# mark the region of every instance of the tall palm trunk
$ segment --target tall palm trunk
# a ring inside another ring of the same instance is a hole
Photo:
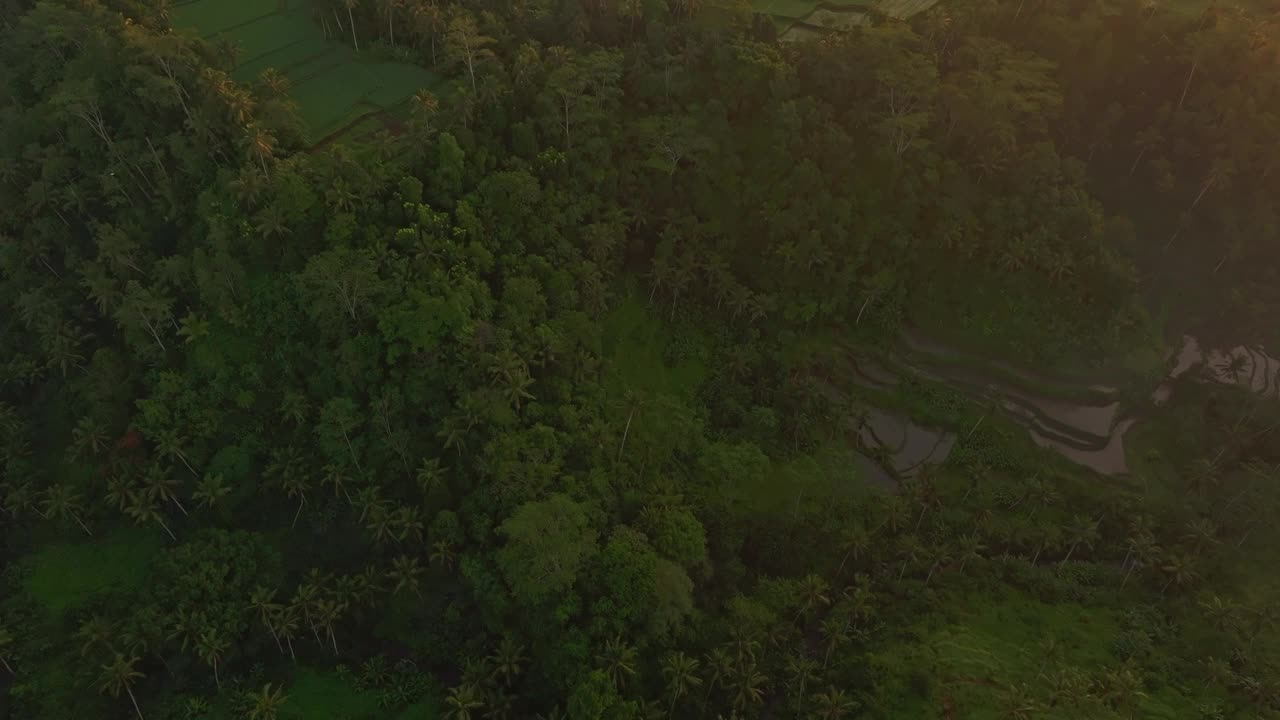
[[[1079,543],[1073,543],[1069,549],[1069,551],[1065,557],[1061,562],[1061,564],[1064,564],[1070,560]]]
[[[140,720],[145,720],[137,701],[130,687],[126,686],[126,691],[129,696],[137,714]]]
[[[91,531],[77,514],[73,512],[71,515],[78,525],[85,531],[87,535],[92,536],[93,534]]]
[[[356,52],[359,52],[358,40],[356,35],[352,11],[352,7],[349,3],[346,7],[348,13],[349,21],[353,38],[353,42]]]

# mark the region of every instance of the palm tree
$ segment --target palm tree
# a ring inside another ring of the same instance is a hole
[[[218,668],[222,657],[229,647],[229,643],[221,633],[214,629],[207,629],[196,641],[195,646],[196,652],[205,663],[211,666],[214,672],[216,685],[220,690],[221,686]]]
[[[903,560],[898,579],[901,580],[904,576],[910,564],[918,562],[926,550],[915,535],[910,535],[901,538],[898,544],[898,551],[899,557]]]
[[[845,552],[836,574],[840,575],[847,562],[852,557],[856,565],[860,558],[871,546],[871,535],[861,523],[846,529],[842,539],[842,547]]]
[[[603,668],[615,686],[620,689],[624,684],[627,678],[636,675],[637,652],[635,647],[624,642],[620,635],[606,642],[604,650],[596,656],[596,660]]]
[[[91,537],[92,533],[79,515],[84,512],[79,494],[68,484],[59,483],[50,486],[45,492],[43,515],[47,518],[57,520],[72,519]]]
[[[696,674],[700,665],[698,660],[689,656],[682,652],[677,651],[668,654],[663,662],[661,671],[667,683],[667,693],[669,697],[668,715],[672,714],[677,701],[691,690],[701,684],[701,680]]]
[[[391,513],[391,522],[395,530],[396,539],[402,542],[410,541],[417,543],[421,541],[424,530],[424,526],[418,508],[413,506],[402,506]]]
[[[127,658],[123,655],[117,654],[113,662],[102,666],[102,672],[99,678],[99,687],[101,691],[109,694],[114,698],[118,698],[122,691],[127,693],[140,720],[145,720],[132,690],[132,686],[136,681],[146,676],[135,668],[140,659],[136,657]]]
[[[1164,558],[1161,569],[1167,577],[1167,581],[1162,589],[1162,593],[1168,590],[1171,585],[1181,587],[1194,581],[1198,576],[1194,559],[1187,555],[1171,555]]]
[[[1005,720],[1032,720],[1041,711],[1041,704],[1034,698],[1025,684],[1007,686],[1001,696],[1001,717]]]
[[[1041,674],[1039,678],[1045,680],[1049,687],[1049,693],[1048,703],[1050,707],[1072,706],[1079,707],[1086,703],[1091,697],[1090,692],[1089,679],[1076,669],[1068,667],[1057,669],[1048,674]]]
[[[853,584],[845,588],[842,595],[847,604],[847,611],[851,619],[855,621],[866,621],[874,614],[875,610],[874,604],[876,597],[874,592],[871,588],[871,581],[869,576],[860,573],[855,576]]]
[[[929,569],[926,578],[925,586],[928,586],[933,575],[938,569],[952,561],[953,557],[947,547],[942,544],[937,544],[926,548],[925,556]]]
[[[108,437],[91,417],[85,416],[80,419],[72,432],[73,444],[77,455],[100,455],[108,446]]]
[[[386,502],[380,502],[367,506],[367,512],[366,529],[371,533],[375,544],[380,546],[395,538],[394,517]]]
[[[494,664],[494,675],[502,678],[504,685],[510,687],[515,677],[519,676],[522,670],[522,665],[527,659],[522,655],[523,647],[515,642],[511,636],[505,636],[496,651],[489,658]]]
[[[293,518],[291,527],[295,527],[301,512],[307,501],[306,495],[311,489],[311,482],[301,466],[301,460],[296,454],[296,450],[291,447],[285,450],[277,451],[271,464],[267,468],[268,475],[279,477],[279,483],[288,498],[298,500],[298,507]]]
[[[1147,697],[1145,693],[1141,691],[1142,685],[1142,678],[1132,666],[1126,665],[1107,673],[1104,680],[1104,699],[1108,705],[1117,710],[1126,711],[1131,715],[1141,698]]]
[[[7,628],[0,626],[0,662],[8,672],[12,675],[16,674],[8,661],[9,648],[14,642],[14,637]]]
[[[227,487],[222,474],[210,474],[206,473],[192,493],[192,497],[200,506],[210,509],[221,502],[223,498],[231,492],[231,488]]]
[[[336,641],[335,626],[342,613],[346,610],[346,605],[331,598],[317,600],[315,605],[316,621],[319,626],[324,628],[326,634],[330,639],[335,655],[339,653]]]
[[[200,625],[204,620],[203,615],[198,615],[190,609],[178,609],[171,618],[171,631],[167,639],[181,638],[181,650],[186,651],[191,644],[198,638]]]
[[[857,703],[841,691],[832,686],[816,696],[816,711],[815,716],[821,720],[841,720],[846,717],[857,708]]]
[[[158,503],[146,494],[129,491],[127,495],[128,506],[124,509],[126,513],[133,518],[136,524],[141,525],[149,521],[157,522],[173,540],[178,540],[174,534],[164,521],[159,511]]]
[[[821,623],[820,630],[826,648],[824,656],[823,669],[829,665],[830,658],[835,649],[849,640],[849,621],[834,617],[828,617]]]
[[[247,129],[244,142],[247,151],[251,158],[256,158],[260,164],[264,176],[270,176],[267,164],[268,159],[273,158],[276,146],[276,138],[270,131],[253,122]]]
[[[1240,607],[1229,600],[1224,601],[1221,597],[1214,595],[1209,600],[1198,603],[1205,617],[1214,627],[1223,632],[1236,627]]]
[[[413,96],[414,106],[414,113],[416,117],[420,118],[423,124],[423,128],[426,132],[430,133],[430,120],[439,112],[439,102],[436,96],[430,91],[425,89],[421,89]]]
[[[266,92],[270,97],[277,98],[283,97],[288,93],[289,87],[289,81],[287,77],[274,67],[268,67],[261,72],[259,76],[259,84]]]
[[[797,711],[802,712],[806,701],[806,687],[810,681],[816,679],[819,668],[815,661],[806,657],[789,656],[787,660],[787,673],[789,677],[789,684],[798,686],[796,691]]]
[[[332,485],[335,499],[340,495],[344,496],[351,505],[352,499],[347,489],[347,485],[352,479],[346,470],[341,464],[334,463],[330,463],[323,466],[321,478],[321,485]]]
[[[717,647],[708,652],[706,656],[707,665],[710,671],[710,675],[707,685],[707,692],[703,701],[704,708],[714,688],[718,685],[723,686],[724,681],[733,670],[733,662],[726,649],[722,647]]]
[[[259,612],[262,623],[266,626],[281,652],[283,653],[283,648],[277,635],[272,622],[274,615],[280,611],[282,607],[279,603],[272,602],[277,591],[257,585],[251,593],[249,608]]]
[[[1219,528],[1213,521],[1207,518],[1203,518],[1188,522],[1187,531],[1183,536],[1183,540],[1189,543],[1193,554],[1199,555],[1208,547],[1220,544],[1221,541],[1217,538]]]
[[[1121,589],[1125,587],[1130,576],[1136,567],[1149,567],[1156,564],[1161,556],[1161,550],[1149,533],[1143,532],[1128,539],[1127,543],[1129,547],[1128,554],[1132,556],[1122,582]]]
[[[740,713],[744,711],[747,706],[762,703],[764,696],[764,686],[768,678],[760,672],[752,661],[739,669],[731,676],[730,685],[734,696],[733,705],[736,712]]]
[[[419,589],[419,579],[424,571],[417,558],[406,555],[399,555],[392,560],[392,567],[387,574],[388,580],[394,583],[392,591],[393,595],[405,589],[411,590],[416,596],[421,597]]]
[[[416,481],[424,497],[442,485],[444,478],[444,471],[438,458],[424,458],[416,471]]]
[[[451,543],[445,539],[440,539],[432,544],[432,550],[429,559],[432,564],[438,564],[451,569],[456,558],[456,554]]]
[[[1264,604],[1248,609],[1253,618],[1250,635],[1250,649],[1259,635],[1264,632],[1274,630],[1280,623],[1280,605],[1264,601]]]
[[[282,707],[289,698],[284,693],[283,687],[274,688],[269,682],[258,692],[251,695],[251,704],[247,713],[247,720],[277,720]]]
[[[1193,463],[1187,475],[1186,482],[1187,486],[1186,495],[1194,493],[1203,500],[1204,491],[1218,487],[1221,483],[1220,470],[1216,459],[1200,458]]]
[[[446,702],[448,708],[447,713],[452,720],[471,720],[475,711],[483,706],[483,702],[480,700],[478,688],[468,682],[450,689]]]
[[[75,636],[82,642],[81,651],[82,657],[87,655],[99,646],[111,649],[111,640],[115,633],[115,628],[107,621],[100,616],[93,615],[80,623]]]
[[[181,448],[186,439],[180,437],[175,431],[166,431],[159,436],[156,442],[156,452],[159,457],[171,460],[175,458],[181,461],[194,476],[200,475],[191,466]]]
[[[180,483],[159,465],[152,465],[144,478],[144,490],[153,500],[162,505],[167,502],[173,502],[184,515],[189,515],[175,493]]]
[[[754,662],[756,658],[756,652],[760,646],[759,641],[735,627],[730,632],[730,638],[726,646],[733,651],[736,662],[743,665],[748,661]]]
[[[243,209],[247,212],[255,209],[260,198],[266,186],[257,169],[250,166],[245,166],[238,177],[229,184],[239,200]]]
[[[821,608],[830,604],[830,599],[827,594],[828,586],[827,582],[817,574],[809,573],[801,582],[797,599],[799,607],[796,616],[798,618],[811,612],[815,612]]]
[[[266,207],[255,215],[258,221],[255,227],[256,232],[265,240],[274,237],[281,237],[290,235],[292,231],[288,226],[283,210],[275,205]]]
[[[926,512],[928,509],[941,507],[941,499],[937,487],[927,474],[925,469],[922,469],[915,479],[910,481],[906,489],[908,494],[913,498],[920,507],[920,511],[913,532],[918,532]]]
[[[1034,529],[1034,536],[1038,535],[1039,543],[1036,547],[1036,550],[1031,559],[1032,565],[1037,564],[1040,556],[1047,550],[1055,549],[1061,546],[1062,540],[1062,532],[1058,527],[1051,525],[1045,525]]]
[[[1034,519],[1038,511],[1049,508],[1057,504],[1060,499],[1060,494],[1055,484],[1049,479],[1036,473],[1019,502],[1027,501],[1031,508],[1028,520]]]
[[[296,655],[291,641],[297,636],[299,628],[299,620],[297,607],[291,606],[282,606],[271,615],[269,623],[277,637],[283,639],[292,659],[296,662]]]
[[[1066,540],[1069,544],[1069,550],[1062,563],[1069,562],[1076,549],[1082,544],[1090,550],[1100,537],[1098,530],[1099,522],[1077,515],[1066,528]]]
[[[957,542],[958,550],[957,557],[960,561],[959,572],[963,576],[966,565],[969,561],[981,558],[983,553],[987,548],[977,533],[972,533],[962,536]]]
[[[486,720],[509,720],[513,711],[514,703],[514,698],[505,688],[490,686],[483,691],[483,700],[486,706],[485,716]]]
[[[287,391],[282,398],[279,411],[282,418],[296,426],[300,426],[307,420],[309,409],[308,403],[304,395],[295,391]]]

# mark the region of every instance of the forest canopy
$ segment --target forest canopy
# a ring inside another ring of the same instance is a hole
[[[866,7],[865,22],[792,41],[746,2],[242,0],[0,0],[0,560],[0,718],[187,720],[839,718],[1161,718],[1233,720],[1280,717],[1279,363],[1264,350],[1280,339],[1280,10],[1273,5],[1122,0],[945,0],[916,14]]]

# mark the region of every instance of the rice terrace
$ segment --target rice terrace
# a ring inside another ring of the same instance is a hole
[[[173,27],[191,30],[209,40],[227,40],[239,50],[233,78],[244,83],[254,80],[267,68],[275,68],[288,79],[291,93],[308,130],[311,141],[316,143],[370,116],[400,109],[415,92],[424,87],[439,92],[442,80],[429,70],[409,63],[367,60],[345,43],[326,37],[309,4],[302,0],[192,0],[175,4],[171,13]]]
[[[932,8],[939,0],[754,0],[753,5],[756,12],[767,15],[772,19],[778,30],[780,38],[787,41],[794,41],[808,38],[829,30],[844,30],[866,23],[873,14],[896,19],[906,19]]]

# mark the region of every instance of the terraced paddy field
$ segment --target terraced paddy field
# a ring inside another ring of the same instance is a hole
[[[363,117],[388,111],[403,105],[421,88],[441,92],[442,78],[419,66],[394,62],[367,61],[345,44],[325,38],[308,5],[300,0],[188,0],[174,6],[171,14],[174,28],[190,30],[209,40],[227,39],[241,50],[232,77],[241,82],[253,82],[266,68],[275,68],[289,78],[291,94],[296,101],[312,142],[319,142],[357,122]]]
[[[816,37],[833,30],[845,30],[869,22],[873,14],[900,19],[906,19],[933,7],[940,0],[754,0],[753,7],[757,12],[770,16],[780,33],[780,38],[786,41],[795,41]]]

